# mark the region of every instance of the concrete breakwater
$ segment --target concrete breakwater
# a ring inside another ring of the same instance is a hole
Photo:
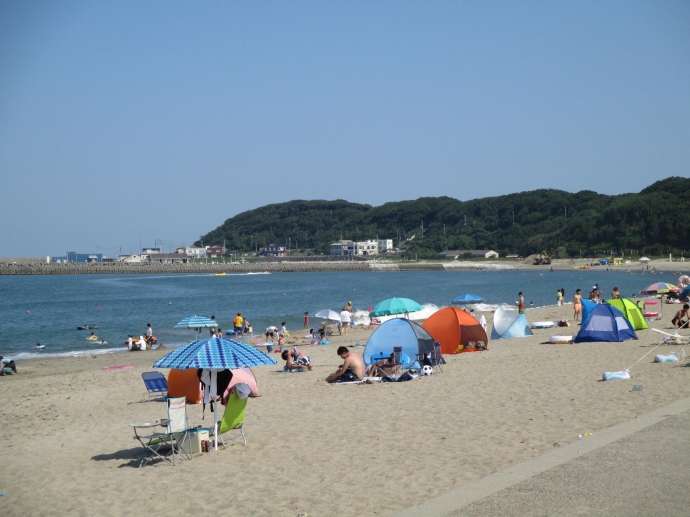
[[[419,270],[436,271],[461,269],[465,270],[504,269],[500,265],[485,263],[474,263],[470,262],[458,264],[415,262],[396,263],[355,261],[357,262],[341,261],[343,262],[295,262],[236,264],[131,264],[115,263],[7,264],[0,264],[0,275],[54,275],[77,274],[178,274],[255,273],[305,272],[354,271],[361,272],[374,271],[408,271]]]

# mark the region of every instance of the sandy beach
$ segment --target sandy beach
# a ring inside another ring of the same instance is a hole
[[[561,345],[545,344],[553,334],[577,334],[575,327],[537,330],[531,338],[490,341],[489,351],[448,356],[443,373],[409,382],[351,386],[325,385],[322,380],[341,363],[335,352],[339,345],[365,344],[371,328],[356,328],[347,336],[334,336],[329,346],[304,347],[315,365],[312,372],[283,374],[280,365],[254,369],[262,396],[249,401],[245,425],[247,447],[236,441],[226,450],[200,455],[173,468],[161,463],[137,468],[143,453],[127,424],[147,422],[166,416],[164,401],[148,402],[141,376],[164,351],[25,361],[18,363],[19,374],[0,378],[3,385],[0,487],[0,511],[4,515],[139,515],[153,511],[163,514],[222,512],[226,515],[330,516],[383,515],[406,508],[517,463],[578,440],[578,435],[604,429],[690,395],[689,369],[678,363],[653,364],[653,354],[674,352],[680,346],[662,345],[632,368],[632,380],[601,382],[601,372],[628,368],[660,341],[662,335],[650,330],[638,332],[639,341]],[[572,319],[572,305],[527,310],[528,321]],[[201,405],[188,406],[191,425],[212,425],[209,408],[203,421]],[[678,306],[664,306],[664,319],[650,325],[670,332],[670,319]],[[103,367],[132,364],[133,369],[103,371]],[[643,391],[632,392],[634,384],[644,385]]]

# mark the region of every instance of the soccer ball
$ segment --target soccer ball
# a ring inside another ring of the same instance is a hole
[[[428,365],[424,365],[421,370],[421,375],[425,376],[432,375],[433,371],[432,367]]]

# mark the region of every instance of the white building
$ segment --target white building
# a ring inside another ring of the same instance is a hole
[[[394,248],[392,239],[379,239],[378,242],[378,253],[384,253],[390,250],[393,250]]]
[[[204,247],[186,247],[185,250],[186,255],[191,258],[206,258],[206,248]]]
[[[374,255],[378,254],[378,240],[371,240],[355,242],[350,240],[342,240],[331,244],[331,255],[334,256],[359,255]]]
[[[120,255],[118,259],[122,262],[130,264],[139,264],[147,262],[147,256],[143,255],[132,254],[130,255]]]
[[[378,240],[368,240],[366,241],[356,242],[357,248],[357,255],[374,255],[378,254]]]

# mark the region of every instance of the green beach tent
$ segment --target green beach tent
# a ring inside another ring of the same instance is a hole
[[[649,329],[648,325],[637,305],[631,300],[627,298],[621,298],[617,299],[611,299],[607,301],[608,304],[619,309],[630,323],[633,329],[637,331],[638,330]]]

